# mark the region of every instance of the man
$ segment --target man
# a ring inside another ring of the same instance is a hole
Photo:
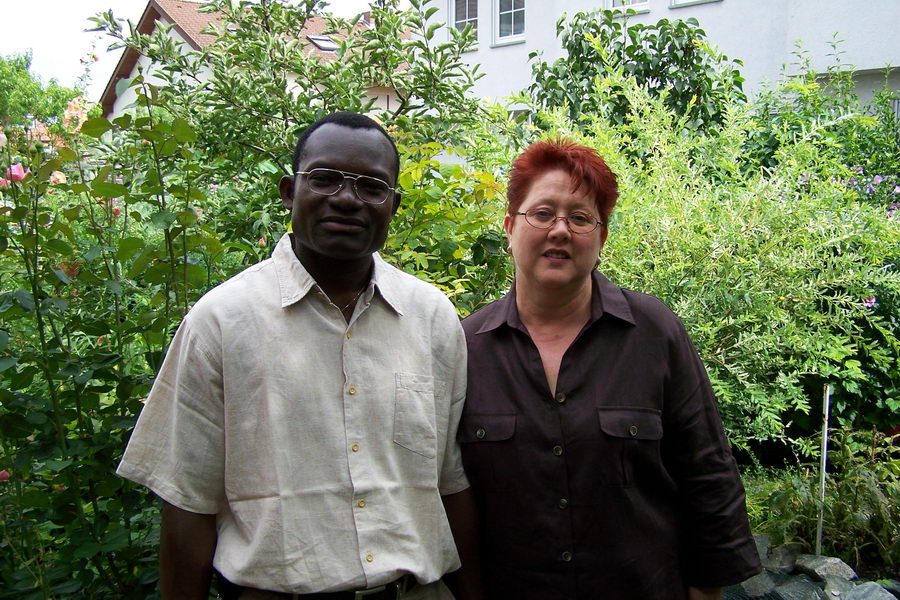
[[[377,255],[401,199],[395,189],[400,161],[394,142],[375,121],[353,113],[334,113],[312,124],[299,139],[293,159],[294,175],[280,180],[280,195],[291,214],[292,232],[279,240],[272,257],[248,269],[206,294],[187,315],[176,334],[117,472],[150,488],[164,500],[161,533],[161,583],[163,598],[207,598],[213,567],[223,576],[227,597],[248,600],[266,598],[452,598],[438,579],[460,565],[450,526],[464,558],[473,546],[472,502],[455,439],[466,386],[464,338],[452,304],[436,289],[386,264]],[[463,596],[473,584],[460,580]]]

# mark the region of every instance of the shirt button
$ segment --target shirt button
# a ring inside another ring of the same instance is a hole
[[[566,509],[569,503],[567,499],[566,498],[562,498],[558,501],[558,505],[560,509]]]
[[[351,447],[352,452],[358,452],[360,447],[359,443],[353,443],[352,442]]]
[[[638,427],[635,425],[631,425],[629,429],[629,434],[633,437],[637,436],[638,431]]]
[[[566,400],[566,396],[565,394],[560,392],[555,395],[555,398],[556,402],[561,404],[565,402]]]
[[[555,445],[552,449],[553,453],[557,456],[561,456],[563,453],[563,448],[559,445]]]
[[[371,553],[367,553],[365,556],[365,560],[370,563],[372,563],[375,559],[374,555]]]
[[[349,331],[346,332],[346,337],[347,339],[351,339],[352,337],[352,333]]]
[[[357,502],[357,506],[360,508],[365,508],[367,504],[367,501],[364,499],[359,499]]]
[[[561,559],[565,562],[569,562],[571,561],[573,557],[572,553],[568,551],[564,551],[561,555]]]
[[[355,395],[357,392],[357,388],[354,386],[350,386],[348,389],[348,393],[351,395]]]
[[[484,428],[478,428],[475,433],[475,434],[478,439],[482,439],[486,436],[486,432]]]

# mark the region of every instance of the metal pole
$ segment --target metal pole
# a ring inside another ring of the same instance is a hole
[[[816,555],[822,555],[822,541],[824,514],[827,456],[828,428],[830,405],[830,385],[826,383],[824,386],[823,409],[823,417],[821,447],[820,466],[819,495],[819,508],[815,550]]]

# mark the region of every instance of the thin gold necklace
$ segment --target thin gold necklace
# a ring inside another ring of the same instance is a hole
[[[342,313],[348,309],[351,305],[355,304],[358,299],[368,286],[367,284],[361,288],[353,298],[352,300],[345,305],[340,309]]]

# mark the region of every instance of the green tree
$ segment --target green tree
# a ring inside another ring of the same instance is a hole
[[[30,125],[36,120],[48,125],[54,125],[60,121],[68,102],[79,95],[78,91],[62,87],[54,79],[45,85],[34,75],[30,72],[31,52],[0,58],[0,126],[6,127]]]
[[[598,103],[595,88],[598,80],[619,81],[613,73],[632,78],[653,96],[663,98],[665,106],[687,117],[682,123],[696,129],[722,123],[724,110],[730,101],[743,101],[741,61],[732,61],[709,45],[704,32],[693,18],[682,21],[661,20],[655,24],[628,24],[618,11],[577,12],[568,22],[565,14],[557,21],[556,30],[566,54],[552,63],[542,60],[537,52],[531,53],[533,81],[528,90],[536,104],[547,108],[564,107],[570,119],[577,124],[588,115],[607,115],[617,122],[622,122],[634,111],[624,90],[604,96],[604,103]]]

